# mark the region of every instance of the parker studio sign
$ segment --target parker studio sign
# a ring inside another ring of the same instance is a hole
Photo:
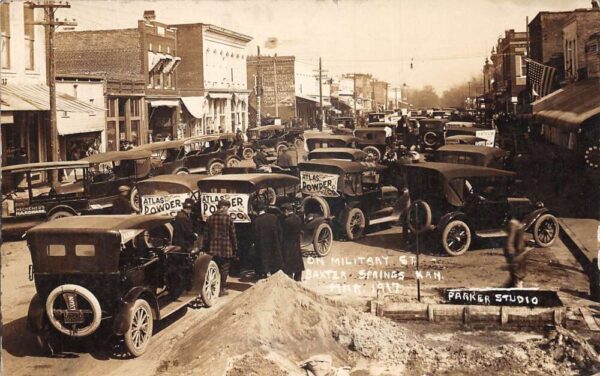
[[[533,288],[529,289],[523,288],[501,288],[493,289],[449,289],[445,290],[445,296],[447,304],[476,305],[501,306],[551,307],[562,306],[560,299],[555,291],[541,290]]]

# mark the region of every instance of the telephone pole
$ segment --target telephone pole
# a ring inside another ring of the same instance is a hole
[[[319,66],[317,71],[318,75],[319,85],[319,100],[320,106],[321,120],[317,127],[322,132],[325,125],[325,114],[323,104],[323,91],[322,93],[323,88],[322,87],[323,79],[327,78],[327,76],[323,74],[328,71],[326,71],[322,69],[322,60],[320,56],[319,59]]]
[[[275,52],[273,60],[273,65],[274,73],[273,71],[274,77],[274,91],[275,117],[278,117],[278,100],[277,95],[278,97],[277,78],[277,65],[276,63],[277,59],[277,55]]]
[[[71,7],[69,3],[61,1],[57,3],[51,0],[45,0],[42,2],[27,2],[26,4],[32,9],[40,8],[44,10],[44,21],[32,23],[35,25],[43,25],[45,29],[46,43],[46,57],[47,83],[49,87],[50,111],[50,129],[51,133],[50,146],[51,161],[57,162],[60,159],[56,112],[56,87],[55,82],[54,35],[57,28],[61,26],[77,26],[77,22],[65,20],[59,21],[55,16],[57,9]],[[58,175],[57,171],[53,171],[52,176],[52,183],[58,183]]]
[[[357,100],[356,91],[356,73],[353,73],[353,94],[354,110],[355,128],[357,127],[358,123],[357,109],[357,105],[356,100]]]
[[[256,86],[257,106],[257,113],[256,126],[259,127],[261,126],[261,107],[262,85],[261,69],[260,50],[260,46],[257,46],[257,82]]]

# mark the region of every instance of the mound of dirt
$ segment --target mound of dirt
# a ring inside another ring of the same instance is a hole
[[[303,287],[280,272],[255,285],[213,313],[204,321],[173,339],[171,350],[162,356],[163,360],[178,359],[169,366],[156,369],[156,374],[226,376],[257,375],[307,375],[297,366],[300,362],[316,354],[331,355],[335,367],[352,366],[352,375],[395,375],[454,374],[477,375],[481,373],[515,375],[566,375],[582,370],[586,373],[598,369],[598,355],[585,340],[564,329],[558,329],[554,338],[541,340],[498,345],[455,340],[440,343],[417,334],[406,326],[362,312],[317,294]]]

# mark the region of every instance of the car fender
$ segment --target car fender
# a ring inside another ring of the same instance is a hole
[[[136,300],[140,298],[147,300],[151,307],[154,319],[160,319],[160,313],[158,303],[155,296],[152,292],[149,287],[143,286],[137,286],[128,291],[120,301],[114,317],[113,328],[115,335],[123,335],[128,329],[130,325],[131,315],[131,311]]]
[[[75,216],[79,214],[71,207],[67,205],[58,205],[53,207],[47,212],[47,217],[48,217],[52,216],[55,212],[60,211],[66,211],[71,213]]]
[[[460,220],[464,222],[470,227],[471,227],[471,225],[465,213],[459,211],[455,211],[455,212],[448,213],[442,216],[439,221],[437,225],[435,225],[436,227],[439,231],[443,231],[443,230],[447,224],[454,220]]]
[[[225,161],[223,159],[219,158],[211,158],[206,164],[206,169],[211,164],[215,162],[219,162],[223,164],[225,164]]]
[[[315,218],[309,221],[304,223],[303,230],[306,233],[311,232],[311,233],[322,223],[331,223],[333,217],[315,217]]]
[[[32,298],[29,305],[27,319],[27,328],[30,332],[35,333],[39,333],[43,330],[45,321],[45,305],[41,298],[36,293]]]
[[[199,295],[204,285],[205,276],[209,264],[213,258],[210,254],[201,253],[197,258],[194,263],[193,274],[193,279],[190,292],[185,294],[192,295]]]
[[[553,215],[557,215],[554,212],[547,208],[543,207],[535,210],[534,210],[525,216],[522,221],[524,228],[525,231],[528,231],[534,224],[541,215],[548,213]]]

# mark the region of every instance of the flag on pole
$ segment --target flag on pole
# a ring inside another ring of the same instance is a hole
[[[556,68],[542,64],[528,58],[524,58],[527,64],[527,86],[532,92],[534,96],[544,97],[553,91],[554,85],[554,79],[556,72]]]

